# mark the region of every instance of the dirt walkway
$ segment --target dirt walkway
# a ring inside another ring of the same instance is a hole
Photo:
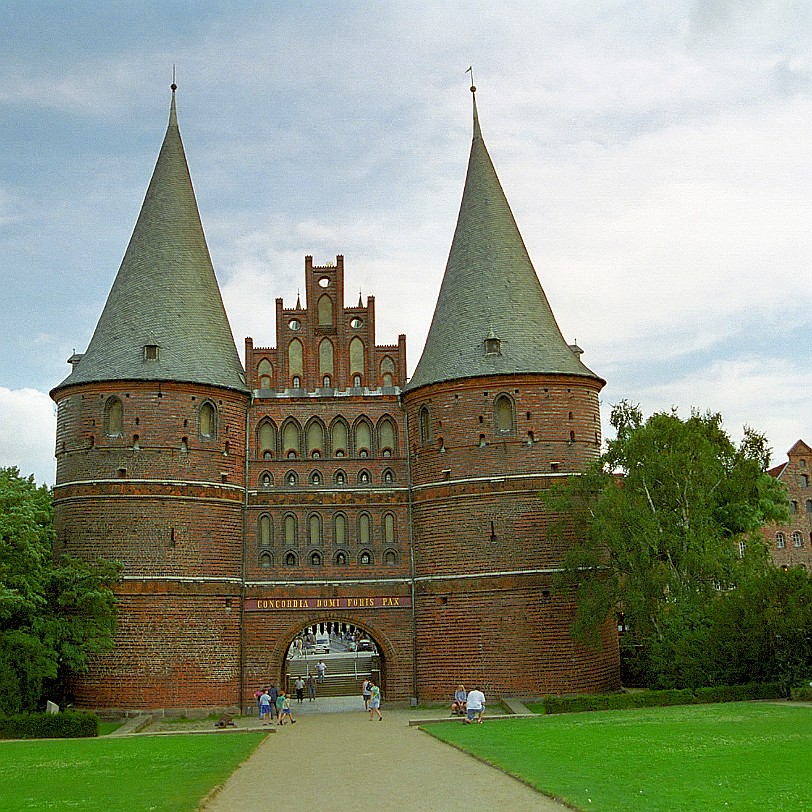
[[[254,754],[234,772],[220,791],[201,808],[211,812],[251,812],[286,807],[314,807],[351,810],[358,812],[389,810],[431,810],[435,812],[477,812],[481,810],[538,810],[560,812],[566,808],[548,799],[519,782],[408,725],[415,710],[383,707],[384,720],[370,722],[364,710],[336,713],[315,713],[316,708],[302,708],[295,725],[286,725],[267,738]],[[432,715],[445,716],[445,710]],[[487,724],[473,733],[486,730]],[[427,718],[422,710],[419,718]]]

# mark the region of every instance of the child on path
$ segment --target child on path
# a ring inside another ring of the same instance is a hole
[[[380,709],[380,688],[370,679],[369,684],[370,695],[369,706],[370,721],[373,721],[373,713],[376,712],[380,721],[382,721],[382,715]]]
[[[259,718],[262,724],[267,716],[268,722],[272,722],[272,715],[271,698],[267,689],[260,695],[259,702]]]
[[[280,691],[277,701],[277,707],[279,711],[279,725],[281,726],[285,723],[286,719],[290,719],[291,723],[296,723],[296,721],[292,715],[289,701],[284,691]]]

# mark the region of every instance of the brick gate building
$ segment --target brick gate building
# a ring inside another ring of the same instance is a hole
[[[50,393],[58,405],[55,502],[56,549],[87,558],[102,556],[124,563],[116,646],[73,685],[78,703],[86,707],[136,709],[240,705],[260,683],[282,678],[287,648],[305,627],[338,622],[365,630],[379,646],[384,691],[389,700],[448,698],[456,682],[479,683],[490,695],[604,691],[619,687],[618,649],[613,621],[606,621],[601,650],[584,649],[569,638],[574,604],[551,587],[565,550],[545,531],[552,519],[537,497],[540,490],[583,467],[600,452],[599,392],[605,382],[581,363],[581,350],[563,339],[519,233],[482,138],[474,99],[474,134],[459,217],[428,339],[413,376],[407,379],[405,336],[390,346],[376,343],[374,298],[345,305],[343,255],[322,266],[305,257],[305,305],[276,302],[276,347],[256,347],[245,339],[245,368],[239,360],[205,241],[177,122],[174,87],[167,132],[129,245],[87,351],[71,357],[72,373]]]

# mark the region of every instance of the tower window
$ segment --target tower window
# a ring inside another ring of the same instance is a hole
[[[207,401],[202,404],[199,411],[199,433],[202,438],[209,439],[214,438],[216,434],[216,410],[212,403]]]
[[[505,395],[499,395],[494,402],[494,419],[496,435],[510,435],[514,433],[514,411],[513,402],[509,396]]]
[[[108,437],[121,437],[123,433],[123,406],[121,400],[116,397],[110,397],[105,404],[104,416],[105,432]]]
[[[494,333],[492,329],[484,341],[484,354],[487,356],[497,356],[501,354],[501,341]]]
[[[152,343],[144,345],[144,361],[155,361],[159,360],[159,345]]]
[[[780,531],[776,533],[776,547],[779,549],[785,549],[785,538],[784,533]]]

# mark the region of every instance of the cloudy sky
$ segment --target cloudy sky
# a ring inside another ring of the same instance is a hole
[[[466,67],[473,65],[483,135],[564,337],[582,346],[586,364],[609,382],[603,392],[604,428],[612,404],[627,397],[647,413],[675,408],[719,411],[735,439],[746,423],[766,433],[778,462],[796,439],[812,440],[812,140],[812,4],[804,0],[707,0],[556,2],[366,2],[300,2],[5,0],[0,6],[0,271],[4,351],[0,357],[0,462],[53,483],[54,413],[47,392],[68,374],[67,357],[85,350],[129,240],[167,124],[173,63],[177,66],[179,120],[207,238],[239,350],[249,334],[259,346],[274,343],[273,302],[278,295],[291,307],[302,284],[305,253],[321,264],[345,254],[348,299],[375,294],[379,344],[406,333],[410,372],[415,368],[430,321],[455,224],[471,137],[471,104]]]

